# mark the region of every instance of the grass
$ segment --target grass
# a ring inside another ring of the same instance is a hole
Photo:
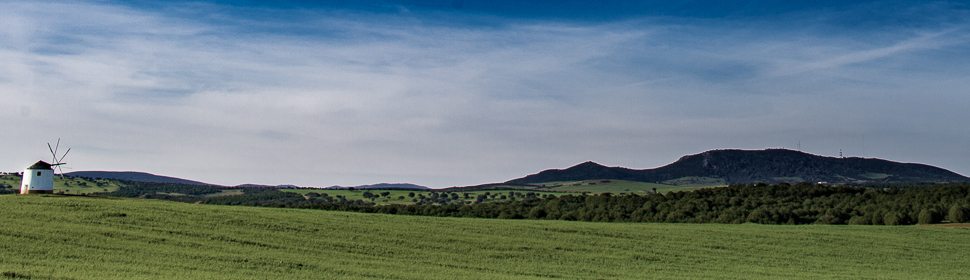
[[[117,190],[122,183],[116,180],[104,179],[93,179],[74,177],[68,177],[54,176],[54,191],[57,192],[63,191],[68,194],[90,194],[98,192],[108,192]],[[0,175],[0,185],[10,186],[19,192],[22,181],[22,176],[11,174]]]
[[[378,196],[381,192],[389,192],[389,196],[374,199],[373,201],[379,205],[400,204],[415,204],[411,199],[416,198],[419,193],[429,197],[431,192],[444,193],[442,190],[368,190],[364,189],[356,190],[316,189],[279,189],[282,191],[299,193],[305,196],[311,192],[319,194],[327,193],[330,196],[343,195],[349,200],[365,199],[363,194],[366,190]],[[502,195],[507,195],[510,191],[524,194],[530,192],[536,193],[539,197],[544,194],[561,195],[565,193],[559,192],[545,192],[537,190],[483,190],[481,191],[460,191],[452,192],[459,195],[460,200],[470,202],[474,202],[478,195],[487,193],[492,194],[499,194],[495,199],[488,199],[484,202],[499,201],[503,201],[508,199],[498,199]],[[469,194],[469,198],[464,198],[465,193]],[[415,193],[414,197],[409,196],[410,193]],[[403,195],[404,199],[398,199]]]
[[[660,182],[664,184],[688,187],[712,187],[723,186],[727,185],[725,180],[716,178],[708,177],[689,176]]]
[[[540,183],[535,185],[543,185],[547,187],[551,190],[577,192],[587,192],[596,193],[609,192],[614,194],[629,193],[645,194],[653,191],[654,187],[658,192],[663,193],[673,191],[689,191],[698,189],[704,187],[708,187],[708,185],[687,186],[681,186],[662,184],[620,180],[585,180],[581,181],[564,181]]]
[[[177,278],[182,279],[298,279],[317,278],[377,279],[528,279],[551,278],[582,279],[792,278],[965,279],[970,277],[970,228],[921,226],[788,226],[697,224],[621,224],[526,220],[499,220],[400,216],[307,210],[188,204],[162,201],[50,195],[8,195],[0,197],[0,278],[67,279]]]
[[[887,178],[892,176],[891,174],[877,173],[866,173],[862,174],[859,174],[859,176],[869,179],[875,180],[879,180]]]

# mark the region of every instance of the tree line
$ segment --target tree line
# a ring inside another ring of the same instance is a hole
[[[514,219],[536,219],[605,222],[727,223],[798,224],[906,225],[938,223],[942,221],[967,222],[970,217],[970,184],[936,185],[924,188],[881,189],[847,186],[833,186],[804,183],[793,185],[783,183],[774,185],[758,184],[738,184],[725,187],[645,195],[631,194],[618,196],[607,193],[592,195],[570,195],[534,197],[519,200],[468,204],[359,205],[349,204],[303,202],[288,204],[262,204],[266,206],[425,216]]]
[[[241,188],[243,195],[208,196],[231,188],[216,186],[163,183],[123,182],[127,184],[116,191],[99,195],[148,198],[212,204],[283,207],[410,215],[516,219],[541,219],[604,222],[736,223],[787,224],[837,224],[898,225],[937,223],[943,221],[966,222],[970,216],[970,184],[939,184],[914,183],[903,186],[896,184],[870,184],[858,186],[834,186],[806,183],[794,184],[742,184],[663,194],[637,195],[589,194],[542,195],[530,192],[496,191],[476,195],[472,201],[471,194],[441,191],[426,193],[419,192],[393,198],[386,191],[364,192],[365,199],[349,199],[344,196],[310,192],[306,196],[292,192],[283,192],[273,188]],[[407,204],[376,205],[375,199],[396,200]]]

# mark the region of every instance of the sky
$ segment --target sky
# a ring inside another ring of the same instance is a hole
[[[506,181],[551,168],[564,168],[587,161],[639,169],[655,168],[707,150],[785,148],[826,156],[855,156],[929,164],[970,176],[970,4],[964,1],[524,1],[439,0],[383,1],[9,1],[0,1],[0,171],[21,171],[35,161],[52,159],[46,145],[61,140],[60,154],[69,146],[64,172],[85,170],[139,171],[224,185],[253,184],[315,186],[410,183],[439,188]]]

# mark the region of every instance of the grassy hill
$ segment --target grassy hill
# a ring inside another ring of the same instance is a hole
[[[851,157],[847,158],[826,157],[797,151],[781,149],[767,149],[765,150],[714,150],[682,157],[673,163],[653,169],[632,169],[620,167],[609,167],[590,162],[582,163],[566,169],[552,169],[505,182],[511,184],[533,184],[543,182],[612,179],[686,186],[768,183],[826,182],[836,184],[871,182],[968,182],[970,178],[941,168],[922,164],[894,162],[880,159]]]
[[[520,220],[499,220],[380,215],[306,210],[189,204],[148,200],[46,195],[0,195],[0,278],[23,279],[113,279],[125,278],[234,279],[305,279],[309,278],[388,279],[526,279],[553,278],[582,279],[683,278],[800,278],[965,279],[970,276],[969,228],[916,226],[787,226],[696,224],[637,224]]]
[[[280,191],[298,193],[307,197],[310,193],[323,194],[327,194],[331,196],[341,195],[345,197],[349,200],[356,200],[360,199],[373,202],[378,205],[397,204],[414,204],[419,195],[429,196],[433,192],[443,194],[456,194],[458,198],[450,202],[453,203],[473,203],[478,195],[486,195],[490,197],[482,202],[504,201],[511,197],[510,192],[516,193],[519,198],[526,193],[531,192],[538,196],[547,195],[562,195],[562,192],[514,190],[492,190],[460,191],[453,189],[448,191],[431,189],[427,190],[388,190],[372,189],[356,190],[334,189],[280,189]],[[364,192],[369,192],[377,196],[387,191],[388,196],[382,196],[371,200],[364,197]]]
[[[710,187],[706,185],[700,186],[682,186],[652,183],[610,179],[596,179],[592,180],[562,181],[547,182],[534,184],[542,187],[540,188],[556,191],[579,192],[599,193],[608,192],[615,194],[631,193],[644,194],[655,190],[660,193],[665,193],[671,191],[689,191],[704,187]]]
[[[76,177],[67,177],[55,176],[54,181],[54,187],[55,191],[64,191],[68,194],[89,194],[97,192],[108,192],[117,190],[120,186],[124,186],[127,184],[123,181],[112,179],[96,179]],[[23,176],[11,174],[0,175],[0,187],[4,186],[8,186],[15,191],[19,192]]]
[[[462,187],[455,187],[442,189],[446,191],[457,192],[475,192],[479,193],[483,191],[489,190],[493,192],[498,191],[512,190],[546,192],[551,194],[574,193],[591,193],[595,194],[608,192],[614,194],[628,194],[632,193],[641,194],[645,194],[652,193],[655,188],[657,192],[662,193],[673,191],[690,191],[706,187],[712,187],[725,186],[721,181],[707,181],[691,184],[685,181],[680,182],[684,184],[664,184],[613,179],[587,179],[585,180],[575,180],[557,181],[537,182],[525,184],[511,184],[501,183]]]

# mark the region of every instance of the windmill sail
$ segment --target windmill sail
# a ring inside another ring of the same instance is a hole
[[[67,164],[63,160],[70,151],[70,148],[58,159],[57,152],[59,148],[60,137],[52,148],[48,142],[48,146],[53,158],[51,166],[55,166],[58,170],[63,179],[63,172],[62,165]]]

